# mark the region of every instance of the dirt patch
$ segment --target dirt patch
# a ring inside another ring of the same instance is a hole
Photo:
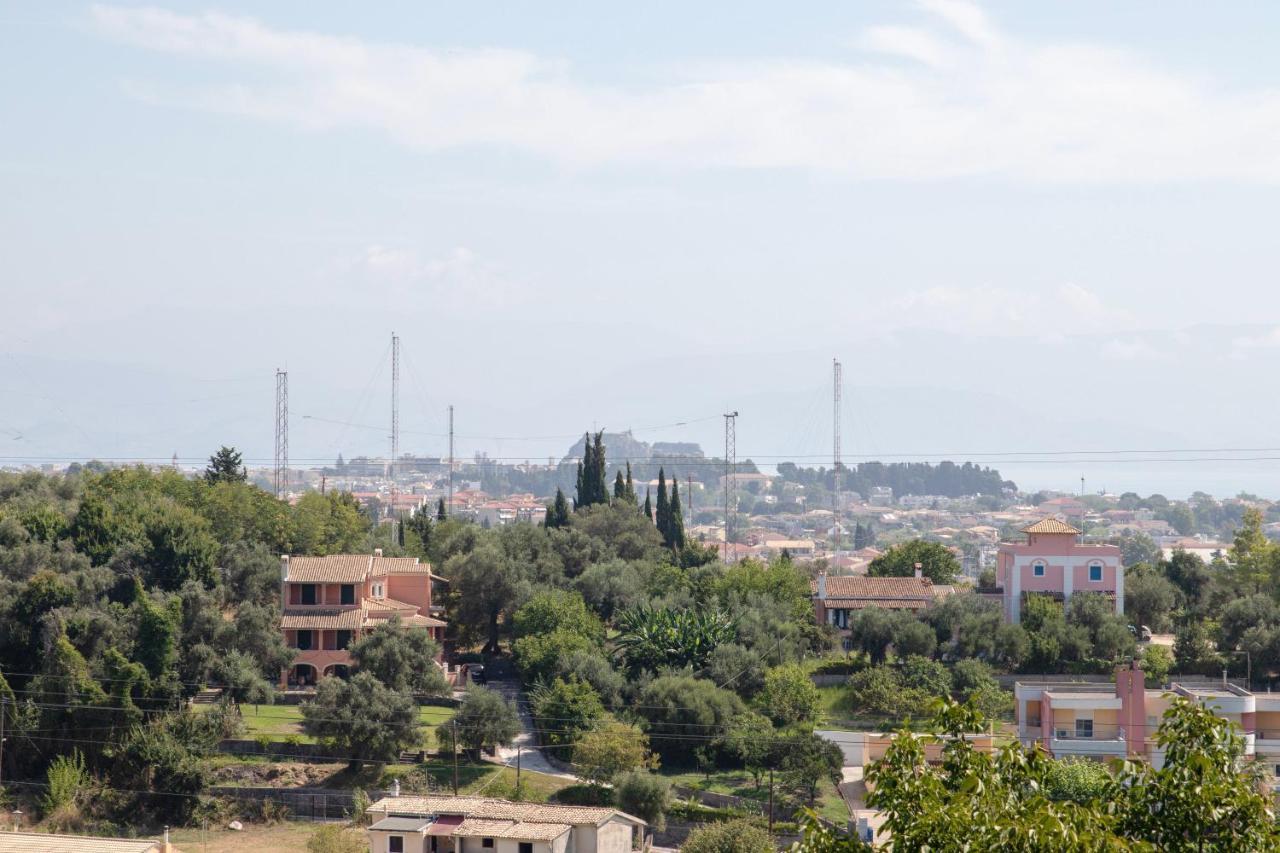
[[[281,762],[269,764],[248,763],[227,765],[216,769],[212,774],[215,785],[229,785],[253,787],[308,787],[320,785],[344,768],[345,764],[318,764]]]

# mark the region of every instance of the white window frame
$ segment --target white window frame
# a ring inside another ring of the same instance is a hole
[[[1075,721],[1075,737],[1079,739],[1092,739],[1094,735],[1094,721],[1091,719],[1081,719],[1077,718]],[[1081,724],[1087,724],[1087,732],[1085,734]]]
[[[1103,579],[1103,569],[1104,567],[1102,563],[1092,563],[1088,565],[1089,575],[1089,582],[1094,583],[1101,583]],[[1093,576],[1095,568],[1097,571],[1098,576],[1095,580]]]
[[[390,835],[388,838],[388,849],[389,853],[396,853],[396,851],[392,851],[392,841],[400,841],[400,853],[404,853],[405,849],[404,841],[405,837],[400,835]]]
[[[1047,565],[1042,561],[1033,562],[1033,577],[1043,577],[1046,575]]]

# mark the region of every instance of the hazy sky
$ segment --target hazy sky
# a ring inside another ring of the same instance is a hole
[[[0,464],[39,457],[202,457],[221,442],[270,458],[275,367],[290,369],[295,461],[386,450],[389,333],[404,338],[403,448],[439,454],[446,404],[458,405],[459,450],[525,459],[559,455],[582,429],[688,425],[637,432],[642,438],[720,442],[719,412],[739,409],[739,456],[823,459],[831,451],[830,359],[846,364],[845,454],[991,459],[1021,485],[1149,490],[1280,493],[1280,405],[1270,387],[1280,365],[1277,210],[1280,193],[1280,5],[1187,2],[927,3],[508,3],[172,3],[156,6],[0,2]],[[1144,464],[1114,450],[1207,461]]]

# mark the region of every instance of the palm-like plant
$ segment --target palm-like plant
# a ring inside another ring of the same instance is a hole
[[[737,622],[727,614],[719,611],[697,612],[641,605],[623,612],[618,619],[619,636],[615,642],[632,670],[647,669],[655,671],[665,668],[704,667],[710,654],[717,646],[736,639]]]

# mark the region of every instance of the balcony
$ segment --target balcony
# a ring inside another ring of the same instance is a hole
[[[1259,729],[1254,735],[1254,742],[1256,751],[1266,753],[1280,753],[1280,729]]]
[[[1089,756],[1122,757],[1127,754],[1127,741],[1123,727],[1109,725],[1093,726],[1092,731],[1073,728],[1057,728],[1048,744],[1051,753],[1055,756],[1064,756],[1068,755]]]

